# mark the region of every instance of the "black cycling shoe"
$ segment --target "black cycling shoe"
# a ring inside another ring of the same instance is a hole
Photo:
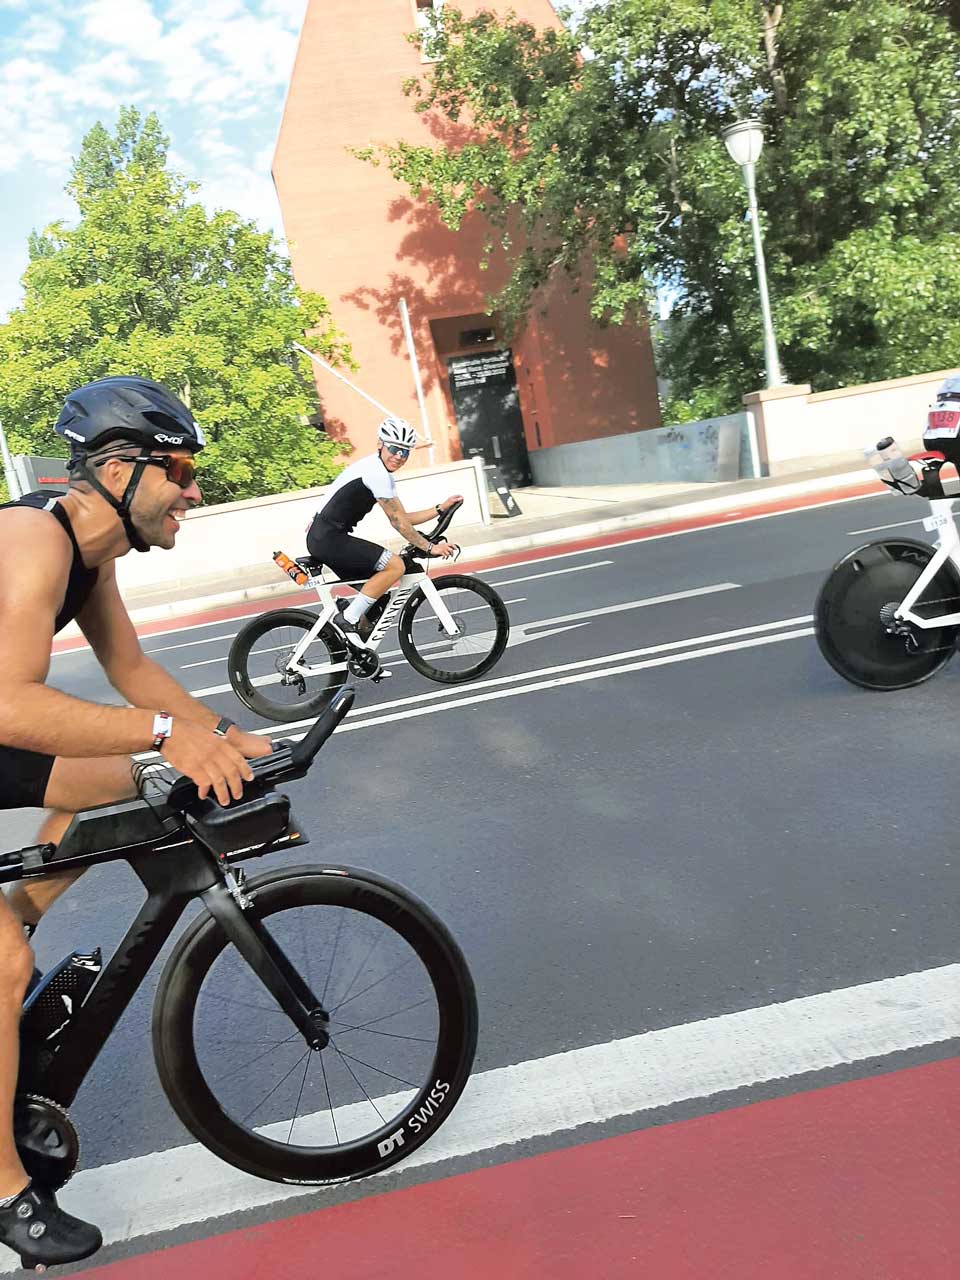
[[[342,616],[349,605],[349,598],[339,597],[336,602],[341,617],[335,620],[335,626],[341,622],[347,627],[353,627],[360,640],[365,642],[368,638],[372,629],[372,623],[366,614],[356,623],[350,623]]]
[[[365,637],[357,624],[347,620],[342,611],[331,619],[331,623],[352,648],[366,651]]]
[[[89,1257],[102,1246],[102,1235],[97,1227],[67,1213],[59,1207],[52,1193],[30,1183],[10,1205],[0,1208],[0,1242],[18,1254],[23,1267],[38,1269],[75,1262]]]

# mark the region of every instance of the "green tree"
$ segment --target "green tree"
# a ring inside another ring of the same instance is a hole
[[[136,373],[166,384],[186,398],[211,440],[203,456],[202,485],[207,502],[226,501],[322,484],[335,475],[344,448],[309,425],[319,406],[309,362],[291,350],[299,339],[333,362],[352,364],[348,345],[332,323],[325,299],[295,287],[288,263],[269,235],[232,211],[209,213],[193,197],[199,187],[168,167],[167,142],[155,114],[143,120],[135,110],[125,107],[112,134],[98,123],[86,135],[67,189],[78,205],[79,218],[74,226],[57,223],[30,238],[24,300],[0,329],[0,412],[14,452],[60,453],[60,443],[51,429],[64,396],[70,389],[107,374]]]
[[[960,360],[960,187],[956,179],[960,93],[960,42],[957,0],[657,0],[594,0],[571,29],[538,31],[512,14],[502,22],[486,12],[468,19],[448,7],[425,38],[436,61],[427,76],[406,86],[417,108],[461,127],[461,139],[441,147],[394,145],[367,151],[456,226],[469,211],[481,210],[511,258],[512,278],[492,303],[519,321],[537,289],[556,271],[578,276],[589,266],[594,316],[616,324],[667,296],[671,314],[657,329],[658,363],[674,392],[666,414],[676,420],[738,409],[742,394],[763,384],[762,338],[751,239],[741,178],[719,138],[722,126],[748,114],[761,117],[767,137],[757,176],[775,320],[785,375],[818,389],[952,366]]]

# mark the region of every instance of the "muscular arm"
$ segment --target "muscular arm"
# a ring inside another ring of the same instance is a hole
[[[414,529],[414,519],[405,510],[399,498],[392,498],[379,499],[379,503],[394,529],[404,537],[414,546],[421,550],[429,551],[432,545],[420,534]],[[418,517],[424,513],[414,513]]]
[[[73,551],[65,533],[45,512],[20,509],[0,513],[0,530],[4,551],[0,566],[0,741],[6,745],[70,757],[128,754],[148,749],[153,739],[153,714],[151,710],[103,706],[78,699],[46,685],[56,615],[64,595]]]
[[[195,698],[165,669],[144,653],[117,587],[114,566],[110,564],[101,570],[100,578],[78,621],[113,687],[134,707],[165,711],[176,717],[187,719],[212,730],[218,722],[220,716]]]

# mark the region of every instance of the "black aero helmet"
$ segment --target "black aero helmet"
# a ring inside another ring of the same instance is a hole
[[[56,432],[68,441],[74,456],[93,452],[115,440],[131,441],[148,449],[186,449],[196,453],[206,444],[203,432],[184,403],[160,384],[147,379],[130,376],[111,376],[89,383],[68,395],[55,425]]]
[[[129,458],[135,465],[122,498],[118,499],[105,488],[96,475],[97,467],[108,461],[108,455],[98,459],[90,456],[115,441],[146,452],[188,450],[193,453],[200,451],[206,443],[203,432],[184,403],[160,384],[147,379],[131,376],[111,376],[86,384],[68,395],[55,425],[56,432],[70,443],[71,453],[70,470],[90,484],[117,512],[132,548],[142,552],[150,549],[137,530],[130,515],[130,506],[147,463],[143,459]]]

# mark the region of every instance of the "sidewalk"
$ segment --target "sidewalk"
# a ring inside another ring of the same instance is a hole
[[[756,510],[767,504],[821,496],[837,490],[839,495],[874,492],[880,486],[872,470],[846,465],[827,466],[795,475],[743,480],[734,483],[642,484],[605,485],[564,488],[527,487],[513,493],[524,514],[514,517],[494,516],[491,525],[452,526],[451,536],[464,550],[458,564],[466,566],[487,559],[557,543],[718,514]],[[154,621],[198,610],[291,594],[291,584],[270,562],[211,582],[209,574],[156,589],[125,593],[126,603],[135,622]]]

